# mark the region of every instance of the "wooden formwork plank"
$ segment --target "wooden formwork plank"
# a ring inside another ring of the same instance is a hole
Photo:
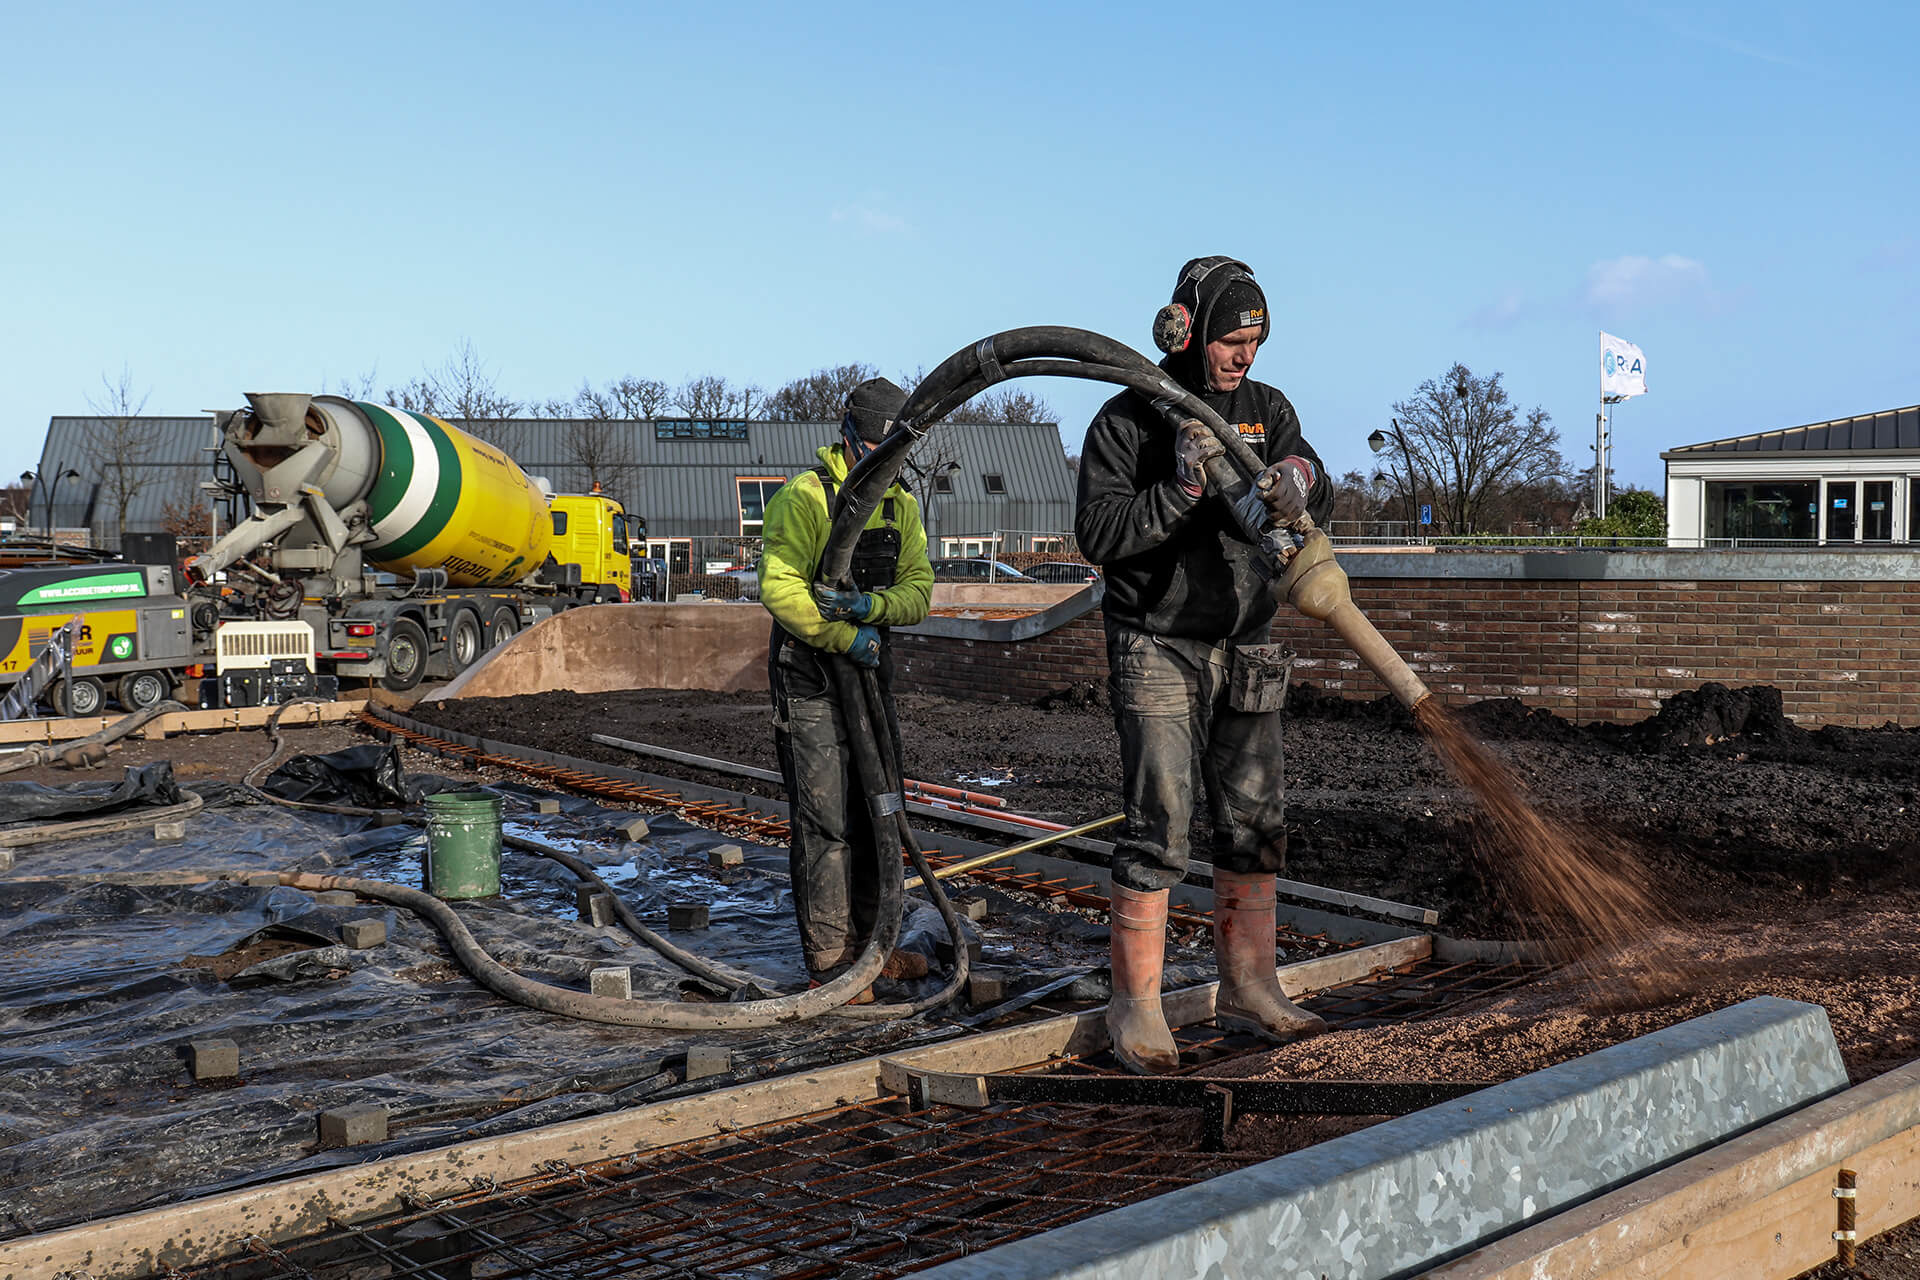
[[[548,1160],[578,1164],[663,1147],[884,1096],[881,1055],[840,1065],[432,1151],[410,1154],[12,1240],[0,1241],[0,1280],[43,1280],[58,1273],[86,1271],[96,1278],[157,1274],[228,1253],[252,1236],[274,1243],[324,1230],[330,1217],[352,1222],[399,1211],[405,1196],[436,1197],[469,1190],[475,1180],[505,1182],[536,1172]],[[1105,1047],[1104,1011],[1096,1009],[885,1056],[885,1060],[937,1070],[1007,1071]],[[1424,959],[1431,951],[1430,938],[1418,935],[1292,964],[1278,971],[1290,994],[1336,986]],[[1181,1025],[1211,1017],[1216,987],[1212,984],[1171,993],[1164,1000],[1170,1023]]]
[[[166,713],[130,735],[142,738],[163,737],[182,732],[198,732],[263,726],[279,707],[278,706],[200,709]],[[0,722],[0,746],[58,742],[92,736],[114,725],[120,716],[99,716]],[[284,727],[341,721],[351,717],[364,706],[364,699],[344,699],[323,703],[304,703],[290,706],[279,721]]]
[[[1725,1277],[1789,1278],[1833,1258],[1837,1213],[1832,1191],[1843,1166],[1859,1173],[1857,1229],[1862,1240],[1920,1215],[1920,1061],[1916,1061],[1422,1274],[1422,1280],[1667,1280],[1721,1280]]]

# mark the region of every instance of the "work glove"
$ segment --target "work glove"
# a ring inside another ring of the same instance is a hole
[[[864,621],[872,615],[877,603],[873,596],[856,588],[840,589],[825,583],[814,583],[811,590],[822,617],[829,621]]]
[[[877,668],[880,662],[881,642],[879,632],[873,627],[862,625],[857,628],[855,637],[847,652],[847,656],[858,665],[869,668]]]
[[[1312,462],[1293,454],[1266,468],[1256,478],[1251,491],[1259,497],[1274,525],[1287,526],[1307,514],[1307,497],[1317,475]]]
[[[1226,449],[1206,426],[1197,420],[1189,420],[1180,426],[1175,440],[1176,481],[1189,496],[1198,498],[1206,491],[1205,464],[1209,459],[1223,455]]]

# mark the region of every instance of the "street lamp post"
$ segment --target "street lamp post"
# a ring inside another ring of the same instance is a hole
[[[48,488],[47,511],[47,538],[50,545],[57,545],[57,531],[54,523],[55,515],[55,503],[60,482],[65,478],[80,478],[78,472],[62,463],[56,471],[51,484]]]
[[[1396,418],[1391,420],[1391,437],[1397,444],[1406,469],[1407,479],[1408,529],[1413,536],[1418,536],[1416,479],[1408,446]],[[1386,431],[1375,429],[1366,440],[1372,452],[1379,453],[1386,447],[1389,437]],[[1391,459],[1389,465],[1391,472]]]

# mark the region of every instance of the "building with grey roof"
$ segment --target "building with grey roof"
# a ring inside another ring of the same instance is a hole
[[[1729,437],[1665,451],[1668,533],[1672,546],[1819,545],[1838,547],[1920,542],[1920,405]]]
[[[723,541],[748,542],[757,537],[765,500],[783,482],[817,463],[816,450],[839,439],[838,424],[680,419],[630,421],[521,419],[463,425],[506,450],[532,475],[545,477],[556,491],[585,491],[595,482],[647,521],[650,544],[681,567],[710,557]],[[1075,479],[1054,424],[993,424],[942,426],[915,452],[916,471],[905,476],[924,510],[933,554],[979,554],[993,550],[1064,550],[1073,523]],[[45,527],[52,496],[52,523],[65,528],[89,527],[100,545],[117,546],[121,490],[126,489],[128,532],[163,532],[170,511],[188,510],[212,476],[216,431],[210,418],[137,418],[125,428],[95,417],[54,417],[50,422],[38,472],[49,479],[71,468],[79,475],[35,490],[34,524]],[[115,437],[139,450],[139,481],[104,460]],[[218,512],[220,527],[245,514],[244,507]]]

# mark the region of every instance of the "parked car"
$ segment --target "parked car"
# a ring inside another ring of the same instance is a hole
[[[1036,581],[1048,583],[1085,583],[1099,580],[1099,570],[1094,566],[1083,562],[1069,561],[1056,561],[1029,565],[1025,572]]]
[[[757,565],[752,567],[733,567],[725,570],[722,576],[734,579],[739,585],[739,600],[758,601],[760,597],[760,588]]]
[[[937,581],[998,582],[1031,583],[1034,579],[1005,563],[986,558],[942,558],[932,560],[931,564]]]

